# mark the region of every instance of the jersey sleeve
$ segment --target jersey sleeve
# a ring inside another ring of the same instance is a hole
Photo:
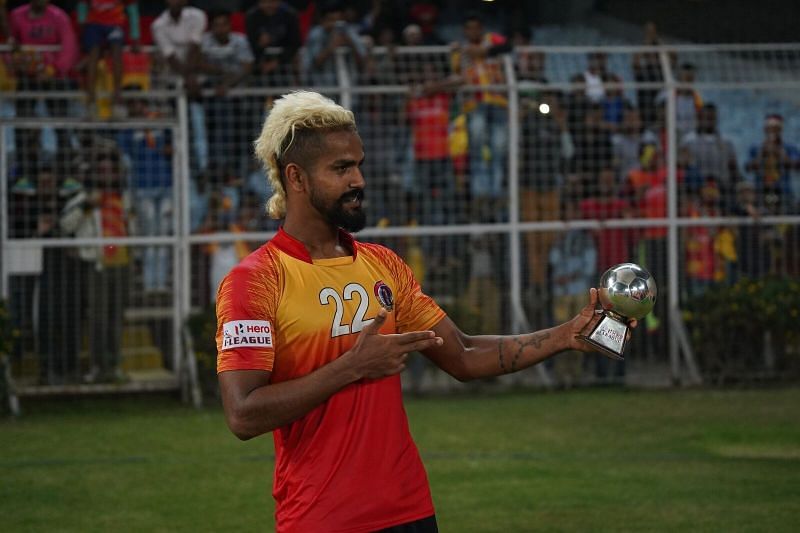
[[[411,269],[401,258],[391,251],[386,258],[396,283],[395,310],[395,319],[398,331],[403,332],[426,330],[431,328],[444,318],[445,313],[430,296],[424,294]]]
[[[216,343],[217,347],[217,373],[232,370],[257,370],[272,371],[275,357],[275,321],[280,283],[277,266],[267,257],[255,264],[250,258],[232,270],[223,280],[218,288],[216,309],[217,319]]]

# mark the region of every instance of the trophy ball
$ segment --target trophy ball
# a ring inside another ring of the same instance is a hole
[[[599,297],[601,304],[606,311],[627,318],[640,319],[650,313],[654,306],[657,295],[657,287],[653,277],[645,268],[633,263],[622,263],[608,269],[600,278]]]

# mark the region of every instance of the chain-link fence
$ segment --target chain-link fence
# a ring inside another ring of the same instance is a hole
[[[92,122],[80,119],[81,92],[5,93],[2,141],[3,290],[19,333],[11,365],[18,384],[32,387],[90,382],[147,383],[146,372],[177,381],[184,360],[183,325],[193,315],[190,337],[201,369],[213,375],[213,343],[208,335],[217,283],[234,264],[270,237],[279,222],[265,218],[263,206],[270,192],[263,171],[253,161],[250,147],[274,98],[290,90],[312,87],[354,110],[366,155],[364,166],[370,222],[359,238],[388,244],[405,258],[426,290],[470,333],[508,333],[542,328],[573,316],[606,267],[631,260],[649,268],[659,284],[658,304],[636,332],[624,364],[593,356],[566,355],[508,380],[562,386],[598,383],[657,384],[798,376],[798,341],[792,319],[798,312],[798,207],[800,120],[800,45],[631,47],[363,47],[326,56],[307,46],[294,57],[272,50],[275,59],[259,65],[249,82],[226,89],[211,75],[187,93],[155,76],[149,91],[125,92],[128,119]],[[413,388],[451,386],[420,359],[407,376]],[[47,102],[57,97],[68,104],[62,119]]]

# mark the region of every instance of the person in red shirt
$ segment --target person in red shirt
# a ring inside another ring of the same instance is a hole
[[[627,200],[620,197],[616,188],[616,173],[614,167],[606,167],[599,172],[598,179],[598,194],[580,201],[580,211],[583,219],[595,219],[600,221],[627,218],[631,216],[632,212],[630,204]],[[595,241],[598,247],[597,260],[597,271],[602,272],[617,264],[630,261],[633,239],[632,230],[621,228],[602,228],[594,231]]]
[[[111,54],[113,92],[112,97],[112,112],[116,117],[125,113],[120,104],[120,95],[123,69],[122,46],[125,40],[125,26],[127,21],[128,35],[135,48],[138,48],[139,36],[139,16],[138,5],[135,0],[80,0],[77,5],[77,19],[82,28],[82,46],[88,54],[87,69],[87,91],[90,110],[94,108],[98,64],[102,50],[106,47],[110,48]]]
[[[276,456],[273,491],[277,531],[362,532],[381,530],[426,532],[438,531],[425,469],[410,435],[403,405],[400,378],[410,352],[420,351],[452,376],[463,381],[519,371],[564,350],[589,348],[575,336],[597,322],[597,290],[591,289],[587,305],[572,320],[551,329],[513,336],[469,336],[460,331],[432,299],[422,292],[410,269],[394,252],[380,245],[359,242],[350,235],[364,227],[367,215],[362,207],[366,184],[360,169],[365,157],[352,112],[317,93],[299,90],[276,101],[255,144],[255,153],[267,168],[273,193],[268,203],[269,214],[284,221],[276,236],[242,261],[221,281],[217,301],[218,375],[226,420],[233,434],[246,440],[272,431]]]

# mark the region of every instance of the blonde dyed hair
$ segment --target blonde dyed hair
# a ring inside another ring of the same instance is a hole
[[[273,193],[267,204],[267,211],[270,217],[278,220],[286,215],[286,192],[281,179],[281,170],[278,163],[293,146],[298,132],[302,130],[333,130],[341,128],[355,128],[355,119],[353,113],[318,93],[307,91],[297,91],[285,95],[276,100],[265,121],[260,134],[254,143],[255,155],[265,168]]]

